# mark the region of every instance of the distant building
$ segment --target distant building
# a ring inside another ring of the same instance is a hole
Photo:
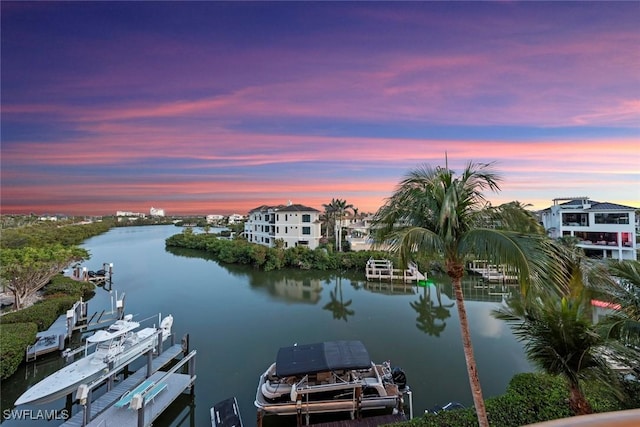
[[[211,214],[206,216],[206,222],[209,224],[216,223],[220,223],[224,218],[224,216],[223,215],[215,214]]]
[[[165,212],[164,209],[151,207],[150,210],[150,216],[153,217],[163,217],[165,216]]]
[[[137,213],[129,211],[117,211],[116,214],[117,217],[128,217],[145,218],[146,216],[146,214],[142,213]]]
[[[228,217],[228,223],[231,224],[242,222],[245,218],[245,216],[244,215],[236,214],[234,213]]]
[[[578,246],[582,248],[587,256],[605,259],[609,258],[621,260],[629,259],[636,260],[636,208],[607,202],[595,202],[586,197],[576,197],[574,198],[557,198],[553,200],[553,205],[541,212],[542,223],[551,238],[558,238],[566,236],[572,236],[578,239]]]
[[[287,204],[289,205],[268,206],[264,205],[251,210],[244,227],[244,234],[248,241],[270,247],[274,247],[277,240],[283,240],[285,248],[304,246],[314,249],[318,247],[321,236],[319,216],[319,210],[298,204]]]

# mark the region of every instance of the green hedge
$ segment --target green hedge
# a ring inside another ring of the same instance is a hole
[[[525,373],[513,376],[504,395],[486,399],[486,406],[489,422],[492,427],[515,427],[545,421],[569,417],[573,415],[569,407],[569,390],[566,382],[563,378],[540,373]],[[620,401],[609,387],[589,382],[584,385],[585,393],[595,412],[608,412],[640,407],[640,382],[626,382],[622,384],[627,396],[626,400]],[[478,425],[476,416],[473,408],[451,411],[444,411],[437,415],[429,414],[405,422],[392,424],[397,427],[408,426],[417,427],[443,427],[447,426],[464,427],[474,427]]]
[[[270,248],[262,245],[251,243],[243,239],[229,240],[220,238],[212,234],[195,234],[190,232],[173,235],[166,240],[166,246],[200,250],[204,251],[215,259],[225,263],[251,265],[266,271],[278,270],[285,268],[293,268],[305,270],[355,270],[362,271],[368,258],[390,258],[389,254],[379,251],[335,252],[329,247],[320,247],[312,250],[307,247],[301,246],[290,248]],[[391,260],[396,263],[396,259]]]
[[[25,356],[25,351],[28,346],[34,342],[38,328],[35,323],[19,323],[15,324],[4,324],[0,325],[0,379],[6,379],[15,372]]]
[[[43,289],[43,294],[45,297],[58,296],[63,295],[73,297],[77,300],[81,298],[88,299],[94,295],[95,285],[90,282],[79,281],[61,274],[53,277],[50,282]]]
[[[65,313],[78,299],[71,296],[62,297],[42,300],[27,308],[6,314],[0,318],[0,324],[27,323],[35,323],[39,331],[44,331],[61,315]]]

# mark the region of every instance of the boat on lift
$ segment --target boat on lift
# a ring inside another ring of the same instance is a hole
[[[116,321],[105,330],[98,331],[86,339],[85,353],[82,358],[64,367],[45,378],[24,392],[15,402],[16,406],[27,404],[40,404],[50,402],[74,392],[80,384],[87,384],[109,372],[118,370],[156,346],[160,330],[163,342],[170,336],[173,318],[170,314],[160,321],[160,328],[150,327],[137,330],[141,324],[133,320],[133,315],[127,315],[122,319]],[[95,349],[91,354],[87,350],[95,344]]]
[[[392,369],[389,362],[378,364],[372,362],[366,349],[361,341],[332,341],[321,343],[280,348],[276,360],[260,377],[255,400],[255,405],[259,411],[269,414],[285,415],[342,412],[354,413],[363,410],[386,409],[402,409],[404,392],[407,391],[405,372],[398,368]]]

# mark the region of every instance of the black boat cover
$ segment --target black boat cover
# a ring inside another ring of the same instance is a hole
[[[276,376],[281,377],[301,375],[327,371],[348,369],[353,370],[371,368],[371,359],[362,341],[331,341],[327,342],[280,348],[277,355],[276,364]]]

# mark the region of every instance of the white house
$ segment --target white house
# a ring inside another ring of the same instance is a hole
[[[228,216],[228,222],[229,224],[233,224],[241,222],[246,218],[242,215],[234,213],[234,214]]]
[[[251,210],[244,227],[244,234],[249,242],[260,244],[270,247],[274,247],[277,240],[283,240],[285,248],[300,246],[306,246],[312,249],[318,247],[321,236],[319,216],[319,210],[298,204],[287,204],[289,205],[268,206],[264,205]]]
[[[150,210],[150,216],[153,217],[163,217],[165,216],[165,212],[164,209],[151,207]]]
[[[210,214],[206,216],[206,222],[209,224],[216,223],[220,223],[224,218],[224,216],[220,214]]]
[[[587,197],[575,197],[571,198],[557,198],[553,200],[553,205],[541,212],[542,223],[551,239],[566,236],[573,236],[579,240],[578,246],[582,248],[587,256],[601,258],[611,258],[620,260],[629,259],[636,260],[636,221],[635,214],[636,208],[607,202],[598,202],[591,200]]]

